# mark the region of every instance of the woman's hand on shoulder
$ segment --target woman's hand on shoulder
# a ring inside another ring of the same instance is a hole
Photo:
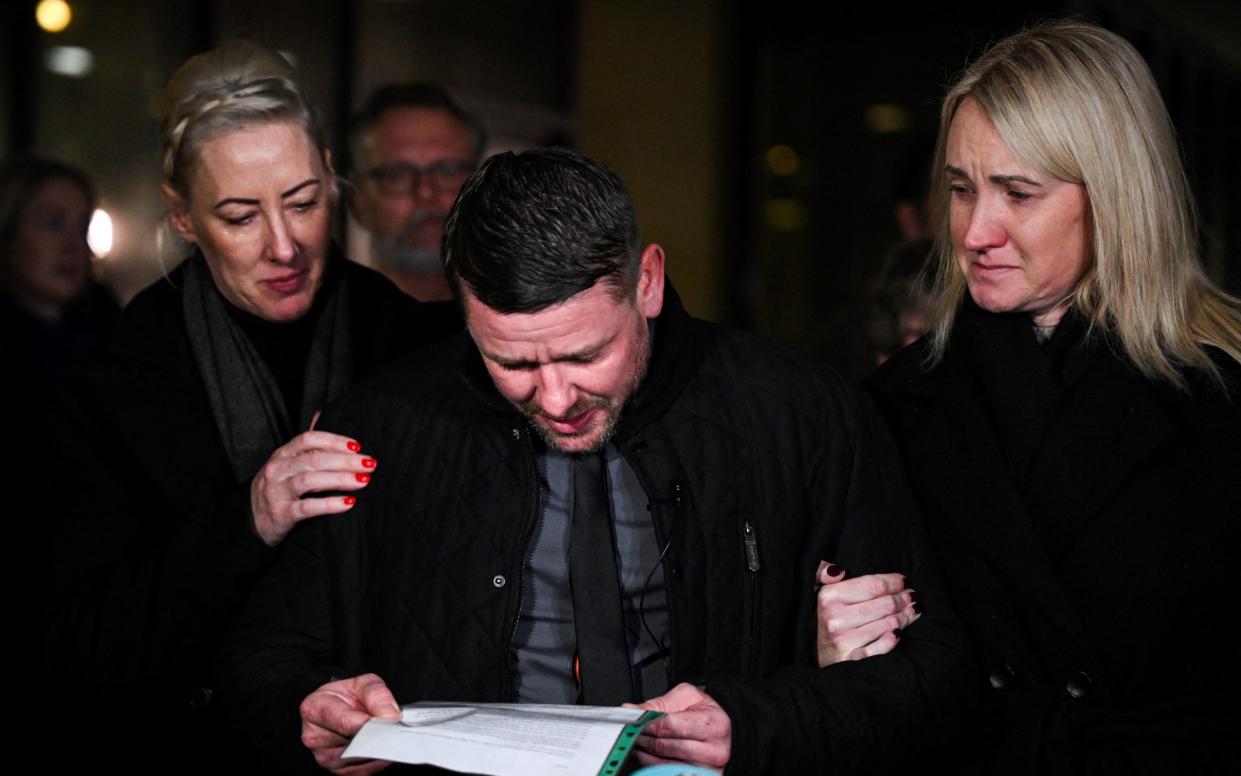
[[[270,547],[279,544],[298,522],[308,518],[345,512],[354,506],[357,497],[350,495],[315,496],[314,494],[337,491],[353,491],[366,487],[377,464],[376,459],[363,454],[358,441],[336,434],[316,430],[303,432],[275,451],[252,481],[250,490],[253,525],[256,534]]]
[[[900,631],[920,617],[920,607],[916,591],[907,589],[905,577],[900,573],[874,574],[848,579],[846,569],[823,560],[816,574],[816,583],[820,585],[817,595],[817,640],[818,662],[821,667],[848,660],[857,660],[889,652],[898,644]]]

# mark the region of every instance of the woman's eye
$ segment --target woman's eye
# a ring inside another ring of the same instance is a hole
[[[254,218],[254,214],[247,214],[240,216],[225,216],[224,219],[229,225],[236,226],[242,226],[251,222]]]
[[[1009,198],[1015,201],[1022,202],[1031,199],[1033,195],[1029,193],[1017,190],[1009,190],[1007,194]]]
[[[318,199],[313,199],[301,202],[297,202],[292,205],[293,209],[298,212],[306,212],[315,208],[318,204]]]

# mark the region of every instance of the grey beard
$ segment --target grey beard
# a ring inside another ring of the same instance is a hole
[[[400,272],[410,272],[419,273],[436,272],[442,270],[442,265],[439,251],[410,245],[398,239],[377,240],[372,249],[372,257],[376,264],[385,269]]]

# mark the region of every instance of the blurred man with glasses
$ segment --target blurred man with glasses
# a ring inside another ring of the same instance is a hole
[[[403,83],[386,85],[374,92],[353,121],[350,143],[354,173],[350,213],[370,237],[370,262],[408,294],[422,302],[451,299],[451,292],[440,268],[440,246],[445,218],[463,182],[479,162],[486,140],[482,124],[461,109],[442,88],[422,83]]]

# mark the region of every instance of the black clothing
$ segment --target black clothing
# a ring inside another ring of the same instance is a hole
[[[85,703],[89,712],[124,721],[121,728],[88,729],[80,754],[98,761],[88,742],[102,735],[114,749],[121,739],[136,745],[140,736],[152,738],[156,752],[136,763],[127,759],[126,770],[208,770],[220,752],[219,741],[194,743],[203,734],[201,714],[210,701],[209,666],[227,625],[277,553],[252,532],[248,476],[238,477],[228,459],[191,346],[183,313],[184,267],[140,293],[124,311],[104,357],[68,389],[50,436],[54,443],[47,471],[56,486],[47,493],[55,540],[46,582],[47,680],[62,690],[59,702]],[[422,344],[460,327],[455,308],[417,304],[373,271],[334,257],[348,285],[353,376],[363,375]]]
[[[1190,394],[1144,377],[1103,337],[1069,313],[1048,344],[1036,343],[1028,316],[987,314],[966,300],[942,363],[925,370],[926,341],[900,352],[868,381],[901,446],[949,592],[981,660],[975,682],[984,699],[949,758],[950,767],[980,774],[1238,773],[1237,706],[1240,670],[1226,604],[1216,592],[1231,589],[1233,559],[1241,543],[1241,411],[1200,375],[1190,374]],[[1234,397],[1241,396],[1241,370],[1220,358]]]
[[[881,773],[911,761],[955,727],[966,663],[959,631],[938,586],[913,505],[878,416],[838,376],[821,374],[794,355],[755,336],[691,319],[668,287],[648,375],[620,418],[614,442],[643,484],[661,543],[666,541],[672,680],[701,683],[732,719],[731,773]],[[514,697],[513,633],[521,606],[521,567],[539,509],[535,449],[528,424],[496,390],[471,340],[461,335],[366,382],[323,418],[326,428],[366,439],[381,461],[351,520],[317,521],[296,528],[271,574],[259,586],[225,652],[220,692],[237,728],[277,748],[300,749],[298,707],[304,697],[329,679],[373,671],[385,679],[399,703],[420,700],[512,701]],[[823,558],[839,561],[854,574],[904,569],[928,608],[891,655],[817,668],[814,573]]]

